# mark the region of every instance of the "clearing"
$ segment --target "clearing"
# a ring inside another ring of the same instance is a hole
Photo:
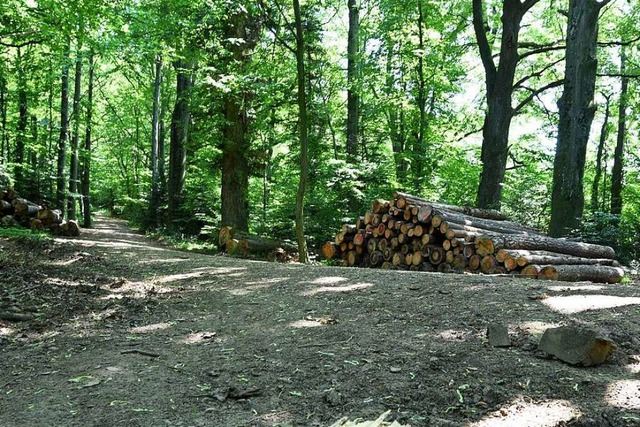
[[[372,419],[391,409],[389,420],[414,426],[640,426],[640,295],[636,283],[624,285],[546,282],[518,278],[355,269],[261,262],[175,251],[130,230],[123,221],[101,217],[93,230],[84,230],[80,238],[58,238],[51,242],[1,241],[0,316],[24,321],[0,320],[0,426],[328,426],[342,417]],[[617,349],[607,364],[582,369],[539,356],[536,346],[544,329],[561,324],[587,326],[616,341]],[[513,346],[493,349],[484,337],[488,323],[508,324]]]

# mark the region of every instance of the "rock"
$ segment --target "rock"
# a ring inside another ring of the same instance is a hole
[[[487,328],[487,335],[490,345],[494,347],[507,347],[511,346],[511,340],[509,336],[508,329],[505,325],[494,323],[490,323]]]
[[[539,344],[538,349],[548,354],[552,355],[565,362],[573,365],[592,366],[598,365],[604,362],[611,354],[615,347],[613,341],[599,337],[595,331],[589,329],[567,326],[547,329],[544,333]]]

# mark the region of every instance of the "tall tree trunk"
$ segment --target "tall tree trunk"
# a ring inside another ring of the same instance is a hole
[[[500,209],[502,197],[502,186],[506,170],[510,124],[515,111],[511,106],[515,72],[519,60],[518,51],[518,42],[521,21],[525,13],[540,0],[504,0],[502,14],[502,35],[498,67],[496,67],[486,33],[486,21],[483,0],[473,0],[473,23],[480,54],[486,74],[486,86],[487,108],[483,129],[483,140],[481,158],[483,164],[478,191],[477,203],[480,208],[487,208]]]
[[[356,0],[348,0],[349,15],[347,53],[348,51],[347,66],[347,133],[347,142],[346,146],[347,156],[347,161],[355,165],[358,151],[359,127],[359,107],[358,76],[359,34],[359,7]]]
[[[422,185],[424,178],[424,167],[426,152],[425,142],[426,120],[426,85],[424,69],[424,25],[423,4],[422,0],[418,0],[418,37],[420,53],[418,57],[418,94],[417,101],[419,109],[419,126],[418,131],[413,149],[413,172],[414,190],[417,194],[421,194]]]
[[[389,103],[386,114],[389,128],[389,137],[391,141],[396,174],[396,179],[399,184],[404,184],[406,180],[406,162],[404,161],[405,139],[403,128],[404,116],[404,112],[401,104]],[[391,41],[387,39],[386,82],[386,91],[390,97],[395,91],[394,86],[396,83],[395,75],[397,70],[393,68],[394,56],[394,47]]]
[[[295,223],[295,232],[298,245],[299,257],[300,262],[305,263],[309,262],[306,240],[304,232],[304,202],[309,170],[308,157],[308,129],[307,106],[305,80],[306,73],[304,59],[305,46],[300,7],[299,0],[293,0],[294,13],[295,17],[296,43],[297,85],[297,97],[299,112],[299,118],[298,122],[299,130],[300,156],[300,178],[296,196]]]
[[[153,106],[152,121],[151,144],[151,153],[150,166],[152,175],[151,180],[151,193],[148,216],[145,226],[145,228],[156,228],[160,223],[159,213],[160,205],[160,188],[159,165],[159,152],[160,110],[161,106],[160,102],[162,81],[162,57],[158,54],[155,59],[155,76],[153,90]]]
[[[176,79],[176,100],[171,120],[170,156],[169,165],[168,196],[168,223],[171,228],[179,217],[183,201],[183,196],[186,172],[186,149],[188,138],[191,117],[190,106],[190,89],[191,85],[190,66],[184,61],[177,61],[175,67],[177,72]]]
[[[81,82],[82,82],[82,58],[81,54],[82,46],[82,42],[80,38],[78,42],[75,66],[74,91],[73,100],[73,109],[71,119],[73,122],[73,128],[71,142],[71,153],[69,175],[68,219],[76,220],[76,200],[78,189],[78,160],[79,138],[80,112]]]
[[[82,154],[82,177],[81,188],[83,208],[83,227],[88,228],[92,228],[90,187],[91,177],[92,137],[93,94],[95,65],[94,60],[94,52],[91,50],[89,58],[89,71],[86,116],[86,123],[84,143]]]
[[[2,133],[0,137],[0,164],[4,164],[8,157],[5,157],[5,148],[7,144],[8,146],[7,137],[8,135],[6,127],[7,121],[7,83],[6,78],[4,74],[4,70],[2,68],[2,74],[0,74],[0,128]]]
[[[53,141],[54,141],[54,126],[53,122],[54,118],[54,111],[53,104],[55,88],[55,81],[53,71],[53,62],[51,58],[49,60],[49,76],[48,111],[48,127],[47,150],[46,155],[47,163],[47,167],[52,164],[55,156]],[[51,172],[47,172],[47,194],[49,195],[53,194],[54,182],[55,178]]]
[[[25,152],[25,140],[27,136],[28,116],[27,83],[25,73],[22,53],[20,48],[17,49],[18,73],[18,98],[19,114],[16,139],[15,152],[15,156],[14,160],[16,164],[14,172],[15,182],[17,190],[23,192],[26,188],[23,176],[24,176],[25,162],[24,156]]]
[[[603,124],[602,124],[597,151],[595,170],[594,180],[593,180],[591,196],[591,211],[596,213],[599,209],[599,197],[600,181],[602,178],[603,169],[602,164],[604,149],[608,135],[609,120],[610,112],[610,100],[609,96],[605,96],[606,100],[606,107]]]
[[[56,196],[56,204],[58,208],[62,209],[63,216],[66,216],[66,207],[65,186],[67,143],[68,138],[69,112],[69,63],[70,42],[67,41],[62,59],[63,61],[62,67],[61,86],[60,127],[60,133],[57,150]]]
[[[221,190],[222,214],[222,225],[232,226],[244,231],[248,231],[249,213],[248,191],[249,183],[249,154],[250,142],[248,133],[250,120],[248,113],[249,104],[251,96],[249,89],[242,87],[235,91],[226,95],[224,101],[224,110],[225,122],[223,128],[222,166],[222,186]],[[246,8],[236,8],[231,14],[227,31],[228,40],[243,40],[244,44],[228,43],[227,49],[232,53],[227,65],[229,68],[240,67],[233,72],[242,73],[244,67],[248,65],[251,59],[251,52],[255,46],[259,32],[259,25],[257,19],[247,12]]]
[[[628,77],[625,76],[626,70],[626,54],[624,46],[621,47],[621,86],[619,103],[618,122],[616,146],[614,154],[614,161],[611,178],[611,214],[621,215],[622,211],[623,203],[622,196],[624,167],[624,151],[626,132],[626,116],[628,83]]]
[[[611,0],[598,1],[594,0],[570,0],[569,6],[566,48],[566,64],[563,94],[558,102],[559,112],[559,124],[557,146],[554,164],[553,185],[549,233],[553,236],[564,236],[580,226],[584,205],[583,179],[587,144],[593,118],[595,113],[594,96],[597,65],[596,51],[598,30],[598,20],[600,9]]]

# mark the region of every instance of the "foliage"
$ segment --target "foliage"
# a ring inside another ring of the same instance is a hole
[[[97,60],[94,106],[91,203],[98,208],[104,208],[140,223],[147,210],[151,188],[150,155],[154,57],[161,54],[164,63],[161,96],[162,138],[169,147],[171,115],[176,98],[176,63],[183,60],[194,66],[184,200],[181,218],[171,225],[179,236],[197,235],[203,227],[215,228],[220,224],[222,168],[225,119],[224,100],[230,94],[246,92],[247,133],[250,174],[248,191],[250,231],[279,239],[293,239],[295,198],[299,175],[298,115],[292,3],[284,0],[232,1],[143,0],[136,2],[93,0],[78,0],[71,2],[10,0],[0,13],[0,186],[22,170],[23,181],[13,183],[26,196],[36,201],[55,200],[57,144],[60,136],[61,70],[66,65],[73,71],[77,49],[83,70],[79,131],[82,137],[88,125],[84,117],[86,109],[87,59],[91,49]],[[346,162],[346,76],[347,1],[309,0],[300,4],[306,45],[310,167],[305,210],[305,227],[311,248],[332,236],[343,221],[354,222],[374,198],[389,198],[396,188],[453,204],[474,204],[481,170],[479,136],[485,102],[482,70],[471,23],[471,2],[467,0],[428,1],[360,0],[360,49],[357,78],[352,87],[359,95],[360,124],[357,162]],[[526,17],[519,36],[527,51],[540,48],[541,52],[523,57],[517,69],[513,106],[531,98],[517,113],[511,126],[508,169],[503,184],[503,210],[515,219],[544,228],[548,225],[552,162],[556,138],[558,89],[531,96],[534,91],[563,77],[563,49],[556,44],[566,36],[566,21],[559,12],[568,2],[539,2]],[[630,90],[623,214],[616,220],[595,212],[587,212],[583,236],[617,245],[626,260],[638,257],[637,220],[640,216],[640,162],[638,158],[638,83],[632,80]],[[601,187],[606,202],[609,189],[619,86],[619,45],[603,43],[598,50],[600,69],[597,92],[612,97],[611,128],[606,145]],[[632,39],[628,60],[630,72],[637,73],[639,61],[637,45],[639,5],[611,3],[601,17],[601,40],[607,42]],[[229,13],[245,8],[259,32],[246,62],[234,60],[231,46],[245,46],[246,41],[228,36]],[[487,0],[489,43],[495,48],[500,42],[500,2]],[[595,147],[603,113],[599,107],[593,127],[584,188],[589,189],[595,176]],[[21,113],[19,98],[26,95],[26,129],[20,129]],[[24,155],[18,159],[18,142],[24,141]],[[161,161],[167,172],[169,151]],[[164,195],[160,216],[167,209]]]

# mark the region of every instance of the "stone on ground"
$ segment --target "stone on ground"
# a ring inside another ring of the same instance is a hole
[[[590,329],[568,326],[547,329],[543,335],[539,344],[538,349],[567,363],[575,365],[590,366],[598,365],[604,362],[614,350],[614,343],[610,340],[598,336],[596,332]]]
[[[487,328],[487,337],[491,346],[496,347],[507,347],[511,346],[511,341],[509,335],[507,326],[500,324],[494,323],[490,323]]]

